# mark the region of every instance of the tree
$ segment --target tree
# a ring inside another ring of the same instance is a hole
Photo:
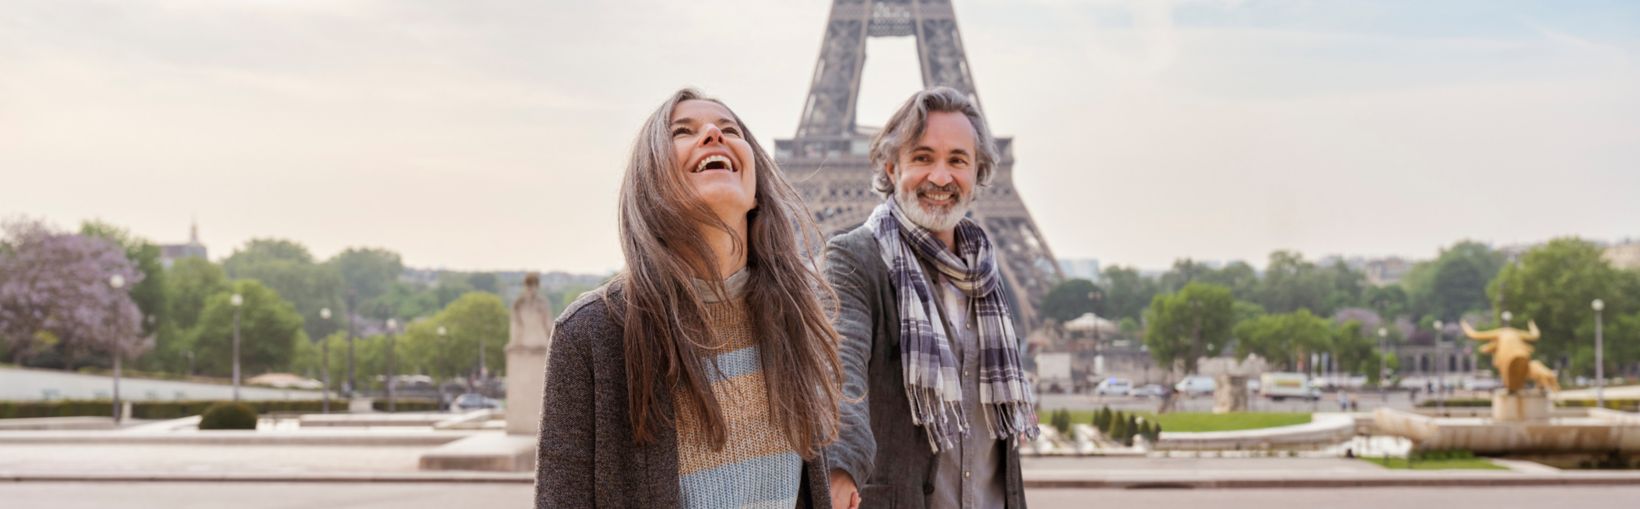
[[[305,246],[292,241],[279,239],[254,239],[225,259],[223,266],[230,278],[237,279],[256,279],[291,303],[304,321],[306,333],[312,337],[321,337],[339,329],[339,320],[317,320],[320,308],[344,309],[341,277],[329,266],[316,264]]]
[[[1533,320],[1541,330],[1541,339],[1535,342],[1536,356],[1552,366],[1569,366],[1572,374],[1592,375],[1592,361],[1594,312],[1589,305],[1598,297],[1606,302],[1604,315],[1609,319],[1640,312],[1640,272],[1616,270],[1602,256],[1602,249],[1595,244],[1576,238],[1560,238],[1527,251],[1516,264],[1505,267],[1488,287],[1488,295],[1504,303],[1504,307],[1513,312],[1515,325]],[[1622,345],[1608,352],[1607,363],[1619,365],[1639,360],[1628,356]],[[1607,331],[1607,347],[1623,344]]]
[[[1330,353],[1339,370],[1353,374],[1367,374],[1378,365],[1378,355],[1375,337],[1369,337],[1362,322],[1353,320],[1349,320],[1338,326],[1330,343]]]
[[[1402,316],[1410,312],[1408,295],[1404,287],[1400,285],[1391,285],[1380,287],[1373,287],[1366,290],[1364,296],[1365,304],[1377,313],[1380,318],[1387,319]]]
[[[1418,264],[1406,280],[1408,291],[1419,312],[1444,320],[1455,320],[1468,311],[1491,309],[1492,305],[1486,293],[1487,284],[1499,273],[1505,262],[1503,254],[1482,243],[1471,241],[1462,241],[1442,250],[1436,259]]]
[[[497,294],[501,294],[499,281],[496,274],[488,272],[471,273],[468,278],[469,285],[476,291]]]
[[[175,261],[166,272],[166,280],[170,320],[162,329],[155,357],[163,369],[178,373],[189,373],[194,342],[192,337],[208,298],[212,295],[229,291],[230,287],[223,269],[210,261],[200,258],[183,258]]]
[[[354,292],[357,299],[362,302],[373,300],[389,292],[405,268],[399,254],[392,251],[376,248],[348,248],[325,262],[331,271],[337,274],[345,288]]]
[[[283,371],[291,365],[298,342],[307,342],[307,337],[303,331],[303,319],[292,304],[271,289],[256,280],[237,280],[232,285],[232,291],[221,292],[208,297],[192,337],[197,371],[221,377],[232,373],[232,344],[235,309],[230,302],[232,293],[237,292],[244,299],[239,311],[240,351],[241,371],[247,376],[268,372]]]
[[[0,337],[9,345],[13,363],[20,363],[50,347],[66,369],[81,359],[108,360],[115,351],[129,357],[141,352],[145,345],[141,335],[141,313],[127,290],[143,282],[143,275],[119,246],[105,239],[57,232],[38,221],[21,220],[4,224],[5,240],[0,252]],[[109,282],[115,275],[123,279],[125,289],[114,289]]]
[[[1190,283],[1210,276],[1214,271],[1211,267],[1188,258],[1176,259],[1170,270],[1162,274],[1158,280],[1158,291],[1164,293],[1176,293]]]
[[[224,270],[219,266],[207,260],[199,258],[184,258],[174,262],[167,275],[167,280],[170,310],[173,323],[183,330],[189,330],[195,327],[207,299],[212,295],[227,291],[230,287]]]
[[[1238,324],[1234,329],[1237,340],[1237,354],[1243,357],[1254,353],[1285,370],[1292,370],[1304,365],[1309,353],[1328,350],[1332,331],[1329,321],[1313,315],[1307,310],[1302,309],[1296,312],[1266,315]]]
[[[1103,298],[1103,291],[1091,281],[1084,279],[1070,279],[1054,286],[1043,299],[1041,309],[1044,315],[1062,324],[1089,313],[1102,314],[1100,302]]]
[[[143,316],[143,334],[153,334],[162,325],[170,322],[165,271],[160,259],[160,250],[158,246],[145,239],[131,235],[129,231],[109,223],[98,221],[88,221],[81,225],[80,235],[105,239],[121,247],[129,261],[133,262],[142,274],[141,281],[129,286],[129,293]]]
[[[1107,315],[1114,319],[1125,318],[1140,319],[1154,297],[1158,293],[1156,283],[1152,280],[1144,277],[1133,267],[1110,266],[1103,269],[1101,279],[1105,284],[1106,295],[1103,300]]]
[[[1270,255],[1269,261],[1261,288],[1259,303],[1271,312],[1284,313],[1304,309],[1314,312],[1322,310],[1329,292],[1326,283],[1318,275],[1316,266],[1312,263],[1304,260],[1299,253],[1288,251],[1276,251]]]
[[[480,347],[484,349],[485,371],[492,374],[500,372],[505,365],[505,345],[509,338],[509,312],[498,295],[482,292],[471,292],[461,297],[431,318],[413,322],[401,337],[401,365],[442,377],[458,376],[472,373],[478,364]],[[448,333],[441,338],[436,331],[442,325]]]
[[[1234,301],[1228,288],[1204,283],[1190,283],[1174,294],[1157,296],[1153,300],[1147,315],[1147,326],[1143,340],[1157,364],[1165,369],[1177,365],[1182,365],[1187,375],[1196,373],[1198,359],[1203,356],[1216,355],[1229,340],[1235,318]]]

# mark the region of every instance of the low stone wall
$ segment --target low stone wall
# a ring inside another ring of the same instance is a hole
[[[1618,451],[1627,453],[1640,452],[1640,415],[1598,409],[1584,417],[1557,417],[1544,421],[1516,422],[1498,422],[1488,418],[1438,418],[1392,409],[1378,409],[1374,415],[1377,433],[1408,438],[1419,450],[1468,450],[1478,454],[1595,452]]]
[[[1160,451],[1299,449],[1328,447],[1347,441],[1356,435],[1356,418],[1349,414],[1331,413],[1315,413],[1310,423],[1262,429],[1214,432],[1173,432],[1163,431],[1153,449]]]

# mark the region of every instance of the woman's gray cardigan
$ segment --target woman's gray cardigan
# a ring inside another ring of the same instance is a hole
[[[619,287],[612,285],[585,294],[565,309],[556,322],[549,357],[538,448],[535,499],[536,508],[667,508],[680,506],[678,458],[675,427],[657,430],[655,442],[638,447],[628,417],[628,400],[622,327],[611,315],[607,301],[619,301]],[[822,455],[805,462],[798,497],[798,507],[829,508],[828,468]],[[657,401],[669,415],[672,403],[670,391],[663,391]]]

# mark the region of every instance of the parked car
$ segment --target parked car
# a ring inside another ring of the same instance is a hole
[[[1095,395],[1102,396],[1110,395],[1121,396],[1127,396],[1131,394],[1133,390],[1133,383],[1130,379],[1112,377],[1104,380],[1094,390]]]
[[[1188,377],[1175,384],[1174,389],[1180,393],[1189,396],[1211,395],[1216,389],[1216,382],[1212,377],[1200,375]]]
[[[452,410],[464,411],[468,410],[485,409],[499,409],[501,406],[499,401],[476,393],[466,393],[459,396],[451,402]]]
[[[1260,395],[1275,401],[1279,401],[1289,398],[1294,398],[1316,400],[1320,399],[1320,391],[1310,384],[1310,380],[1305,374],[1292,372],[1279,372],[1275,373],[1265,373],[1260,376]]]
[[[1130,394],[1135,397],[1158,398],[1165,397],[1168,391],[1164,386],[1157,384],[1148,384],[1132,390]]]

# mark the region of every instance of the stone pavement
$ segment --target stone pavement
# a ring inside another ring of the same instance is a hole
[[[106,508],[167,509],[307,509],[319,507],[357,509],[429,509],[455,507],[526,508],[532,505],[533,489],[528,484],[280,483],[148,483],[116,482],[86,483],[62,482],[0,483],[0,497],[7,509],[102,509]],[[1463,488],[1275,489],[1203,490],[1133,490],[1027,489],[1026,498],[1032,509],[1111,508],[1176,509],[1266,509],[1292,507],[1342,509],[1372,509],[1399,508],[1484,509],[1546,507],[1627,507],[1640,498],[1640,487],[1521,487],[1496,486]]]
[[[307,445],[28,444],[0,442],[0,481],[42,482],[146,480],[167,482],[206,481],[274,483],[284,481],[349,483],[353,482],[425,484],[499,483],[530,484],[532,473],[431,472],[418,470],[418,459],[432,446],[394,445],[363,446]],[[1023,465],[1026,484],[1034,488],[1198,488],[1318,488],[1322,487],[1611,485],[1640,486],[1640,471],[1556,471],[1549,469],[1518,471],[1400,471],[1383,469],[1367,462],[1338,458],[1073,458],[1025,458]]]

